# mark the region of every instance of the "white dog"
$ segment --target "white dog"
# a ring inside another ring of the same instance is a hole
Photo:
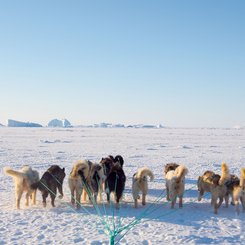
[[[139,197],[139,193],[141,190],[142,194],[142,205],[145,205],[146,203],[146,196],[148,192],[148,183],[147,176],[149,176],[151,181],[153,181],[154,177],[153,173],[152,172],[149,168],[145,167],[138,169],[137,173],[134,174],[133,178],[132,189],[132,193],[134,201],[135,208],[137,208],[138,204],[137,200]]]
[[[68,179],[68,182],[71,193],[71,202],[74,206],[76,200],[76,204],[77,208],[80,208],[81,194],[82,196],[83,189],[86,188],[86,180],[88,179],[90,172],[90,171],[92,164],[93,163],[87,160],[78,160],[74,165]]]
[[[167,198],[168,201],[171,201],[171,208],[174,208],[174,206],[176,202],[177,197],[179,197],[179,207],[182,207],[183,205],[183,196],[185,188],[185,176],[188,172],[187,168],[183,165],[179,165],[175,170],[171,170],[167,172],[165,176],[166,180],[166,184]]]
[[[238,215],[240,211],[239,206],[239,198],[243,207],[243,211],[245,211],[245,168],[242,168],[241,171],[241,176],[239,185],[235,186],[233,190],[233,198],[235,205],[237,214],[238,212]]]
[[[38,182],[39,180],[39,173],[35,170],[31,170],[33,169],[29,166],[24,166],[18,171],[14,170],[8,167],[5,167],[4,170],[5,174],[10,176],[13,177],[15,184],[16,205],[17,210],[18,209],[20,208],[20,202],[23,192],[26,192],[26,200],[25,205],[29,207],[29,198],[30,196],[32,200],[32,204],[36,204],[36,190],[32,188],[31,187],[32,184]]]

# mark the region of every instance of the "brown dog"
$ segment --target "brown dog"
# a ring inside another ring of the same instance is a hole
[[[66,175],[65,172],[65,168],[61,168],[57,165],[52,165],[43,175],[39,182],[37,183],[31,184],[32,188],[37,188],[41,191],[42,195],[43,202],[43,206],[46,207],[46,198],[47,198],[49,194],[51,198],[51,203],[52,207],[56,207],[55,206],[54,202],[56,197],[57,192],[57,188],[60,194],[59,198],[63,198],[63,181]]]
[[[205,192],[211,192],[212,187],[213,183],[213,176],[216,174],[212,171],[208,171],[210,170],[206,171],[205,172],[202,176],[199,176],[198,178],[197,185],[199,194],[198,197],[198,201],[202,201],[201,200]]]
[[[243,207],[243,211],[245,211],[245,168],[242,168],[241,171],[241,176],[239,184],[235,185],[233,191],[233,197],[234,203],[236,207],[236,211],[239,215],[240,210],[239,207],[239,198]]]
[[[199,193],[198,200],[199,202],[205,192],[211,192],[211,203],[214,207],[214,213],[217,214],[218,210],[218,209],[221,205],[224,199],[225,199],[225,204],[227,208],[228,206],[229,195],[228,190],[226,184],[231,178],[227,164],[223,163],[222,162],[221,169],[221,176],[211,171],[207,171],[201,176],[199,176],[197,184]]]
[[[87,186],[87,180],[90,176],[90,172],[92,164],[93,163],[87,160],[78,160],[74,165],[68,179],[68,182],[71,193],[71,201],[72,205],[74,205],[76,201],[76,204],[77,208],[81,208],[80,207],[81,196],[84,188],[85,190]]]

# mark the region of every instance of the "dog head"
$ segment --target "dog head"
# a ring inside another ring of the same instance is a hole
[[[215,186],[218,186],[219,185],[219,181],[221,177],[220,175],[216,174],[215,174],[211,177],[212,179],[212,181]]]
[[[121,167],[123,167],[124,161],[123,157],[121,155],[117,155],[116,157],[115,155],[114,162],[115,163],[119,163]]]
[[[104,175],[107,176],[108,176],[110,172],[112,167],[113,167],[114,163],[114,159],[113,161],[114,158],[111,156],[104,158],[101,159],[100,163],[103,169]]]
[[[168,174],[166,173],[172,170],[175,170],[179,165],[180,164],[173,163],[169,163],[165,165],[164,171],[164,175]]]
[[[97,163],[93,163],[91,169],[91,178],[95,179],[97,181],[102,180],[104,182],[106,178],[105,174],[104,173],[103,169],[101,165]]]

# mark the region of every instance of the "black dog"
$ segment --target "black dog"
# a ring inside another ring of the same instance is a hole
[[[101,159],[100,164],[102,165],[104,172],[105,175],[108,176],[112,167],[116,164],[119,164],[121,167],[122,169],[124,162],[124,160],[122,156],[121,155],[117,155],[115,158],[111,155],[107,156],[109,157],[103,158]]]
[[[122,168],[120,164],[115,164],[111,169],[109,174],[106,179],[105,184],[105,191],[107,195],[107,201],[110,202],[110,193],[113,192],[114,192],[116,201],[116,207],[118,210],[119,206],[119,201],[121,198],[125,187],[126,177]]]
[[[37,188],[41,191],[43,200],[43,206],[46,207],[46,199],[48,196],[49,193],[51,198],[51,203],[53,207],[55,207],[54,203],[55,197],[56,199],[57,187],[61,196],[59,197],[62,198],[63,196],[63,190],[62,185],[63,187],[63,181],[66,175],[65,172],[65,168],[61,169],[58,165],[52,165],[43,175],[39,182],[35,183],[31,185],[32,188],[37,189]]]

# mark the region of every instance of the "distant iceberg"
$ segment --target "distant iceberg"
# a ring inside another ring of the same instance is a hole
[[[39,123],[27,122],[23,122],[10,119],[8,119],[8,127],[42,127],[42,125],[38,124]]]
[[[52,120],[48,123],[48,127],[62,127],[66,128],[68,127],[72,127],[71,123],[66,119],[58,120],[60,119],[54,119]]]

